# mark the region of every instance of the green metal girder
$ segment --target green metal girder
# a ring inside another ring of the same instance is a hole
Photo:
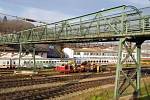
[[[35,53],[35,45],[34,44],[30,44],[26,45],[20,43],[19,50],[19,62],[18,69],[22,67],[21,64],[22,57],[24,57],[25,56],[27,52],[32,54],[33,59],[32,57],[33,60],[33,63],[34,71],[36,71],[36,66]],[[25,51],[22,50],[25,49]]]
[[[0,45],[5,44],[11,44],[30,43],[42,43],[46,42],[50,43],[61,42],[75,42],[79,40],[80,41],[91,41],[95,39],[103,39],[101,40],[102,42],[104,38],[109,41],[110,38],[114,39],[118,38],[142,36],[146,35],[150,36],[150,25],[148,26],[147,22],[150,18],[150,16],[137,16],[140,14],[134,10],[133,10],[126,12],[125,11],[126,6],[118,6],[120,7],[116,7],[93,13],[73,18],[45,25],[34,27],[36,28],[29,29],[14,33],[2,35],[0,38]]]
[[[119,43],[119,47],[118,60],[116,68],[116,75],[115,86],[114,99],[117,100],[118,100],[121,95],[122,97],[122,95],[126,89],[130,86],[132,86],[134,90],[135,94],[137,98],[140,96],[140,88],[141,72],[141,67],[140,63],[141,57],[140,58],[141,54],[141,46],[144,41],[142,40],[134,41],[135,45],[134,46],[130,46],[125,43],[130,42],[126,40],[128,39],[120,39]],[[132,74],[126,73],[122,70],[124,62],[128,60],[127,59],[130,57],[132,59],[135,65],[135,69],[137,69]],[[125,58],[122,57],[124,48],[126,50],[127,54]],[[136,48],[136,57],[133,57],[133,53],[135,50]],[[124,76],[124,81],[121,80],[122,76]],[[134,82],[135,80],[136,82],[136,83]]]

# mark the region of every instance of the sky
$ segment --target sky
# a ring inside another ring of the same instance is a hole
[[[88,13],[95,12],[100,10],[105,9],[112,7],[123,5],[132,5],[138,7],[136,8],[141,8],[145,7],[150,6],[150,0],[0,0],[0,12],[22,17],[30,18],[32,19],[44,21],[49,23],[73,17],[86,14]]]

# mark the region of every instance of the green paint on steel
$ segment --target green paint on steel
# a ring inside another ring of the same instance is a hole
[[[61,21],[49,24],[38,26],[34,28],[25,30],[18,32],[7,34],[1,35],[0,40],[0,45],[9,44],[20,44],[20,53],[19,53],[21,56],[21,45],[23,44],[50,43],[70,43],[77,42],[106,41],[119,41],[119,46],[118,59],[116,73],[114,99],[118,99],[125,90],[131,85],[137,93],[137,95],[140,95],[140,79],[141,77],[140,70],[141,72],[140,63],[141,47],[142,41],[140,45],[138,42],[141,38],[143,41],[150,38],[150,15],[144,16],[141,11],[132,6],[127,6],[123,5],[123,6],[116,7],[93,13]],[[122,70],[123,64],[127,59],[129,57],[131,57],[135,63],[136,67],[136,71],[130,77]],[[126,85],[122,88],[120,86],[120,76],[121,72],[127,81]],[[126,43],[128,41],[138,43],[133,48],[129,47]],[[122,56],[123,45],[126,50],[128,54],[124,60]],[[136,47],[137,49],[137,58],[135,59],[132,55],[133,52]],[[136,87],[133,83],[132,77],[133,78],[136,73],[137,78],[136,79]],[[33,48],[34,66],[35,67],[36,66],[35,61],[35,48]],[[126,11],[127,8],[132,8],[128,11]],[[19,58],[20,60],[20,55]]]
[[[129,37],[136,37],[143,36],[143,37],[146,35],[150,36],[150,24],[149,27],[145,20],[149,20],[150,16],[138,16],[139,14],[140,13],[135,10],[133,10],[126,12],[125,9],[128,6],[118,6],[120,7],[116,7],[93,13],[73,18],[53,23],[45,25],[38,26],[34,28],[14,33],[2,35],[0,38],[0,44],[18,44],[23,43],[21,44],[32,43],[47,43],[68,42],[79,42],[86,41],[84,42],[95,41],[108,41],[112,39],[115,39]]]
[[[122,96],[125,91],[126,90],[127,90],[129,86],[132,86],[134,90],[134,95],[137,97],[141,96],[140,95],[140,88],[141,72],[140,60],[141,52],[141,46],[144,41],[142,40],[138,40],[133,42],[127,43],[130,42],[126,39],[122,39],[124,38],[120,39],[119,44],[118,60],[116,68],[116,75],[115,86],[114,99],[117,100],[118,100],[120,96]],[[128,62],[128,58],[132,59],[135,65],[135,69],[136,69],[134,72],[130,73],[126,72],[122,70],[123,65],[127,60]],[[122,56],[123,54],[123,49],[125,49],[127,54],[126,57],[123,58]],[[137,52],[136,53],[136,58],[133,54],[136,48]],[[124,76],[124,80],[121,81],[120,78],[121,78],[121,74],[123,78]],[[136,81],[136,84],[134,84],[134,81]],[[133,45],[133,46],[131,45],[132,43]],[[134,78],[135,77],[137,78]]]
[[[138,63],[137,67],[137,71],[136,69],[137,73],[136,85],[136,87],[137,85],[136,90],[138,97],[140,96],[140,89],[141,85],[140,87],[141,79],[141,62],[140,64],[141,58],[141,47],[142,41],[140,44],[139,40],[136,45],[137,45],[137,65]]]
[[[21,58],[22,54],[21,56],[22,50],[22,44],[20,42],[19,54],[19,67],[21,67]]]
[[[33,60],[34,66],[33,64],[34,70],[35,72],[36,70],[36,66],[35,53],[35,45],[33,45]]]
[[[114,98],[116,100],[118,99],[120,95],[119,92],[119,88],[120,74],[120,70],[122,70],[122,63],[121,65],[122,55],[123,45],[124,39],[120,39],[119,46],[118,58],[117,63],[116,70],[116,74],[115,85]]]

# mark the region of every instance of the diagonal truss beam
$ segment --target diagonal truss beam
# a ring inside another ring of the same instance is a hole
[[[140,84],[141,70],[140,61],[141,49],[141,45],[144,41],[143,40],[139,41],[140,40],[135,40],[135,42],[130,42],[126,40],[128,39],[120,39],[119,46],[119,50],[118,61],[116,71],[115,89],[114,98],[116,100],[118,100],[120,96],[122,96],[124,92],[128,89],[129,86],[131,86],[136,94],[137,99],[140,95]],[[126,63],[128,59],[132,59],[133,60],[133,64],[135,64],[135,66],[131,66],[135,68],[135,72],[133,69],[132,71],[132,75],[130,71],[125,71],[122,69],[124,65],[125,67],[126,65]],[[128,54],[124,57],[123,58],[123,53],[125,52]],[[121,79],[124,78],[124,80]]]
[[[22,57],[24,57],[28,51],[29,54],[32,50],[33,63],[34,65],[33,64],[34,70],[36,70],[36,66],[35,55],[35,45],[34,44],[30,45],[25,45],[20,43],[19,48],[19,62],[18,69],[21,68],[21,61]],[[23,52],[23,47],[25,50],[25,52]],[[27,46],[27,47],[26,48],[26,46]]]
[[[127,11],[124,9],[128,6],[123,5],[123,6],[116,7],[93,13],[73,18],[49,24],[38,26],[31,29],[29,29],[21,31],[8,34],[7,35],[5,34],[0,37],[0,44],[8,44],[33,43],[45,43],[72,42],[76,42],[87,41],[85,42],[94,41],[103,41],[118,40],[118,38],[131,37],[134,35],[137,36],[145,35],[145,33],[150,36],[149,30],[150,30],[149,24],[150,25],[149,21],[144,21],[150,19],[150,16],[138,16],[140,12],[135,10],[131,10]],[[143,22],[143,24],[140,23]]]

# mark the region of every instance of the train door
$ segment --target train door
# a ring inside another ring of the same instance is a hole
[[[16,62],[11,59],[10,60],[9,67],[10,69],[14,69],[16,66]]]
[[[10,59],[10,69],[12,69],[12,59]]]
[[[10,66],[10,62],[9,60],[6,62],[7,70]]]

